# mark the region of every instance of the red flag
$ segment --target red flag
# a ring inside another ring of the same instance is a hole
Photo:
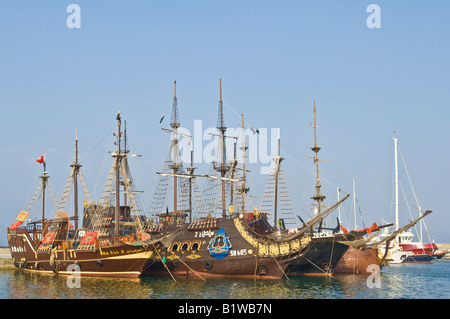
[[[44,161],[44,160],[43,156],[40,156],[36,161],[36,162],[41,163],[45,162]]]

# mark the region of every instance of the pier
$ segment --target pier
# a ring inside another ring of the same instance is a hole
[[[15,269],[15,267],[13,263],[10,251],[11,250],[7,247],[0,247],[0,270],[8,270]]]

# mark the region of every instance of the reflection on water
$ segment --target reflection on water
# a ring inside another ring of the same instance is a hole
[[[8,298],[27,299],[37,298],[42,299],[133,299],[292,299],[296,298],[333,299],[348,299],[431,298],[450,298],[450,262],[441,261],[430,264],[413,264],[393,266],[383,268],[380,288],[368,288],[367,283],[368,275],[336,275],[324,278],[316,277],[292,277],[288,279],[274,280],[216,279],[202,280],[198,278],[178,278],[175,283],[170,277],[144,277],[137,279],[97,278],[81,278],[81,288],[69,288],[67,284],[67,277],[61,276],[30,274],[18,270],[10,271],[0,271],[0,298],[4,299]]]

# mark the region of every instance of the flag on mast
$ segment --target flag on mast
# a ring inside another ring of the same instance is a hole
[[[45,157],[41,156],[36,160],[36,162],[41,163],[45,162],[44,161],[44,158]]]

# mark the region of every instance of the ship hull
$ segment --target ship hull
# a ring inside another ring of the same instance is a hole
[[[410,243],[406,244],[399,244],[403,251],[409,251],[415,254],[419,255],[420,254],[425,254],[434,255],[438,250],[438,246],[434,243]]]
[[[378,249],[371,248],[361,249],[350,247],[347,251],[337,264],[334,272],[338,274],[368,274],[373,273],[370,266],[375,265],[381,268],[382,266],[382,260],[378,256]]]
[[[405,263],[429,263],[433,260],[433,256],[432,255],[424,254],[414,254],[407,256],[407,258],[402,262]]]
[[[23,230],[17,229],[8,233],[8,240],[12,258],[15,266],[23,271],[47,274],[71,275],[75,274],[88,277],[120,277],[135,278],[140,276],[153,252],[147,248],[122,244],[113,245],[102,247],[95,247],[79,249],[62,249],[62,247],[46,250],[41,250],[36,247],[37,243],[34,242],[30,233]]]
[[[183,276],[193,276],[203,278],[225,278],[280,279],[284,276],[287,265],[293,260],[302,256],[307,249],[311,240],[310,235],[304,235],[288,241],[269,241],[265,243],[256,239],[247,229],[244,222],[239,218],[227,219],[216,220],[213,227],[209,229],[198,229],[185,227],[181,233],[175,238],[167,251],[157,251],[144,271],[144,275],[163,275],[176,277]],[[217,249],[216,244],[220,245],[224,242],[228,242],[228,246]]]
[[[300,258],[291,263],[287,268],[287,272],[289,276],[331,276],[337,264],[341,258],[346,252],[350,246],[338,242],[332,237],[317,237],[312,239],[310,247],[302,259]]]

